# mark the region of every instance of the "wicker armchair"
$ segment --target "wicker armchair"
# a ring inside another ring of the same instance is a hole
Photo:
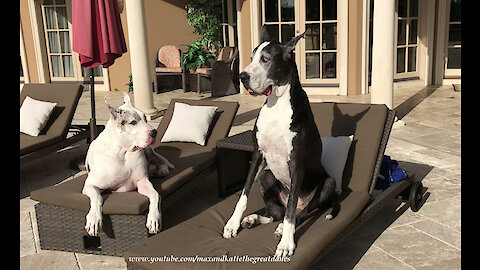
[[[223,96],[239,93],[238,73],[238,69],[235,61],[238,57],[238,50],[233,47],[222,47],[216,61],[206,62],[207,67],[198,67],[195,72],[197,75],[197,92],[200,93],[202,89],[202,81],[210,79],[211,81],[211,96]]]
[[[186,92],[186,72],[181,60],[182,54],[180,49],[173,45],[165,45],[158,50],[156,56],[154,60],[154,90],[159,93],[157,76],[164,76],[181,75],[182,79],[182,89]]]

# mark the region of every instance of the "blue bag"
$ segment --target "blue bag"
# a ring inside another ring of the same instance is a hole
[[[397,161],[391,159],[389,155],[384,155],[380,169],[380,173],[377,179],[375,189],[380,190],[384,190],[389,186],[394,183],[402,180],[406,178],[407,176],[406,172],[400,168]]]

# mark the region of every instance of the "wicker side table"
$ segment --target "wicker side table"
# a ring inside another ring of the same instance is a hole
[[[216,146],[216,159],[218,178],[218,183],[219,197],[223,198],[241,189],[246,181],[254,148],[253,133],[252,131],[246,131],[230,137],[217,141]]]

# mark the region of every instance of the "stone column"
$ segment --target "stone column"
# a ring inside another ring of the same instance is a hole
[[[239,73],[243,71],[244,65],[242,57],[244,52],[243,51],[243,42],[242,21],[241,17],[242,13],[242,7],[243,1],[239,0],[235,1],[237,13],[237,34],[238,32],[237,41],[238,41],[237,48],[239,53],[238,55],[239,69]],[[246,89],[245,88],[241,82],[240,83],[240,93],[243,94],[247,93]]]
[[[144,5],[144,1],[140,0],[126,0],[126,10],[129,41],[129,50],[131,62],[131,66],[134,94],[134,103],[135,107],[143,111],[146,115],[148,119],[154,118],[157,113],[157,109],[154,107],[152,87],[150,76],[150,71],[151,65],[149,64],[145,17]]]
[[[395,1],[391,0],[374,0],[373,29],[372,62],[371,104],[386,104],[391,110],[393,107],[393,87],[394,65],[394,47],[395,5]]]

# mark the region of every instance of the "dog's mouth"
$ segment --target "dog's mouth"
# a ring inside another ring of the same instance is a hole
[[[145,145],[143,146],[135,146],[134,149],[141,150],[148,147],[149,146],[155,143],[156,139],[155,138],[151,138],[151,136],[147,141]]]
[[[263,95],[267,96],[271,95],[272,91],[272,85],[270,85],[264,90]],[[253,95],[257,95],[258,94],[251,89],[249,87],[247,90],[249,94]]]

